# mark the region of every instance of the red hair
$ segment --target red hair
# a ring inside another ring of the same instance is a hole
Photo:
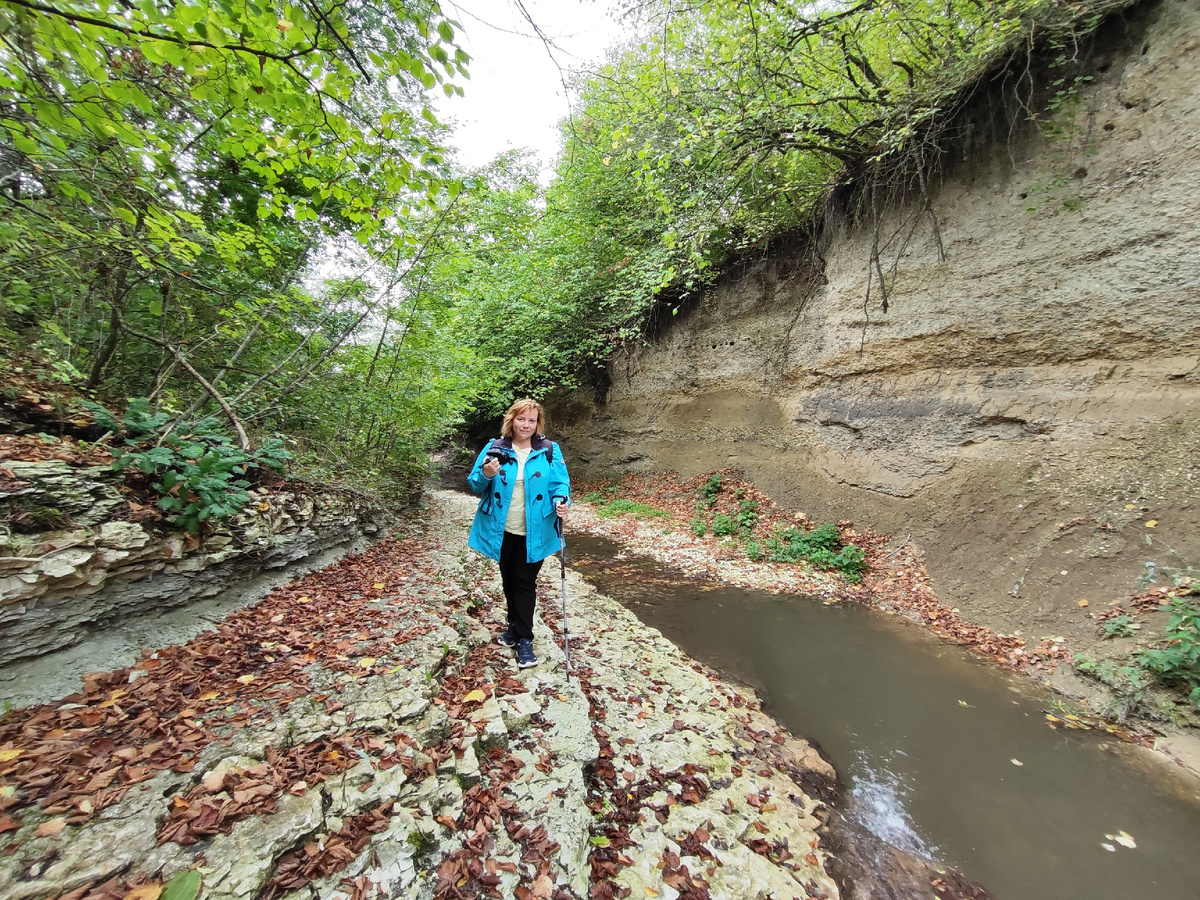
[[[523,398],[515,401],[506,412],[503,419],[501,430],[501,436],[511,439],[513,435],[512,423],[517,415],[531,409],[535,409],[537,413],[537,423],[536,434],[544,437],[544,429],[545,417],[543,408],[540,403],[528,398]]]

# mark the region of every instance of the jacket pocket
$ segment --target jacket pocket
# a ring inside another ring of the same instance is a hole
[[[554,514],[554,510],[552,499],[549,494],[544,488],[540,489],[535,488],[536,493],[533,496],[531,505],[533,510],[544,518]]]

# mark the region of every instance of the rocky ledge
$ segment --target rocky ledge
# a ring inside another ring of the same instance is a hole
[[[493,565],[464,550],[471,499],[441,492],[425,524],[282,588],[183,645],[147,652],[134,667],[87,676],[81,691],[53,703],[11,710],[0,723],[0,894],[13,900],[121,900],[137,889],[147,898],[180,872],[197,871],[203,898],[515,897],[520,898],[821,898],[885,896],[829,859],[830,845],[850,860],[856,851],[826,828],[837,776],[816,751],[763,714],[753,693],[724,682],[568,571],[571,676],[563,655],[558,566],[545,566],[535,668],[518,671],[510,652],[494,644],[504,607]],[[963,896],[954,879],[916,865],[922,895]]]
[[[335,547],[346,546],[378,531],[386,518],[380,507],[344,490],[307,490],[296,486],[254,493],[251,505],[237,517],[203,537],[143,526],[133,521],[112,521],[112,517],[129,506],[117,485],[121,476],[105,466],[77,466],[58,460],[6,463],[0,474],[0,521],[7,513],[44,514],[47,519],[70,521],[72,527],[33,534],[0,533],[0,665],[72,646],[111,623],[208,598],[259,573],[283,568]]]

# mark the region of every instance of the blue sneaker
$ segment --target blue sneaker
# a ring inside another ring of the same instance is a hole
[[[510,629],[507,629],[497,637],[497,643],[502,647],[511,649],[516,646],[517,640]]]
[[[516,657],[519,668],[529,668],[537,665],[539,661],[534,653],[531,639],[520,639],[516,645]]]

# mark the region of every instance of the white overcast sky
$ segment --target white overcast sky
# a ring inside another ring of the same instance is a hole
[[[548,51],[513,0],[443,0],[443,10],[463,26],[458,41],[471,56],[469,81],[461,81],[466,96],[446,98],[438,92],[437,115],[455,126],[452,142],[459,150],[459,161],[468,168],[486,164],[508,148],[532,147],[538,154],[544,171],[560,151],[557,123],[568,115],[569,108],[560,70],[576,69],[603,58],[604,50],[619,41],[623,29],[612,13],[614,0],[522,0],[524,7],[543,34],[557,46]]]

